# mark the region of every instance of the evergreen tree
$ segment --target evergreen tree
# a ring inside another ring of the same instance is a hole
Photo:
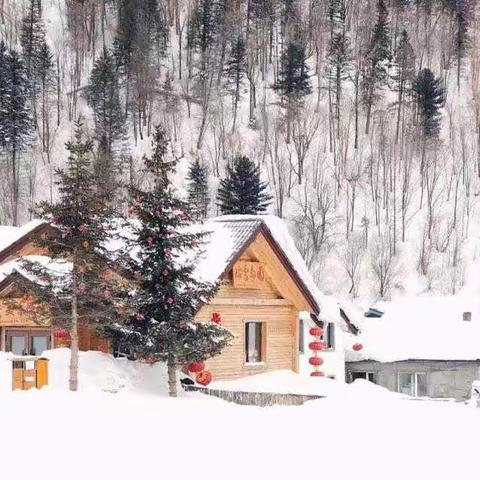
[[[18,220],[20,196],[20,186],[21,154],[32,138],[33,128],[30,109],[28,108],[29,84],[24,63],[20,55],[14,50],[7,51],[2,45],[0,49],[3,60],[1,68],[2,78],[0,82],[0,141],[3,145],[3,151],[7,159],[9,176],[8,181],[11,210],[11,219],[14,225],[18,225]]]
[[[367,109],[366,126],[365,133],[369,134],[372,107],[379,95],[379,91],[385,84],[388,78],[388,70],[391,58],[390,49],[390,35],[388,15],[384,0],[378,0],[377,9],[377,21],[374,27],[370,44],[366,57],[365,68],[363,76],[363,100]]]
[[[441,79],[434,76],[433,72],[430,69],[426,68],[419,72],[416,78],[413,89],[416,94],[420,124],[424,138],[433,138],[438,136],[440,129],[440,109],[443,105],[444,99],[444,91]]]
[[[289,43],[286,49],[282,54],[281,59],[280,69],[277,82],[273,87],[281,97],[287,112],[287,135],[286,142],[290,143],[291,120],[295,112],[302,104],[304,97],[310,94],[312,90],[309,75],[309,68],[307,64],[306,47],[306,40],[303,34],[297,32],[293,39]]]
[[[138,282],[130,303],[136,313],[122,330],[126,335],[125,339],[139,358],[148,358],[153,362],[166,360],[168,371],[170,396],[176,396],[177,368],[190,362],[201,361],[219,354],[232,338],[231,332],[216,324],[195,322],[195,316],[199,307],[216,293],[217,285],[197,280],[194,273],[199,247],[204,239],[205,234],[189,232],[192,216],[189,204],[178,197],[171,182],[171,176],[174,172],[175,162],[167,159],[168,143],[164,130],[157,126],[153,141],[153,155],[145,159],[146,171],[153,180],[152,190],[132,189],[132,213],[137,217],[133,227],[133,240],[128,241],[129,251],[133,248],[139,252],[128,266],[128,270]]]
[[[267,192],[267,182],[262,182],[260,169],[248,157],[242,156],[234,161],[233,166],[227,166],[226,177],[221,180],[219,189],[217,195],[217,203],[221,210],[222,214],[256,214],[265,212],[273,199]]]
[[[210,199],[209,197],[208,178],[208,169],[201,164],[198,158],[190,164],[187,179],[187,184],[188,200],[191,206],[193,219],[199,220],[207,218]]]
[[[236,127],[238,104],[241,97],[240,91],[246,71],[247,66],[246,61],[246,55],[245,42],[242,34],[237,34],[231,44],[230,57],[226,64],[225,70],[225,74],[227,78],[227,84],[232,95],[233,103],[233,118],[232,131],[235,131]]]
[[[105,49],[103,55],[96,61],[92,71],[87,91],[87,99],[94,112],[95,126],[95,136],[98,143],[98,151],[96,169],[98,182],[101,188],[108,189],[115,186],[116,182],[114,181],[119,169],[114,163],[115,148],[125,135],[125,120],[120,100],[118,79],[113,56]]]
[[[404,28],[401,33],[400,38],[395,57],[395,70],[392,77],[396,89],[398,93],[397,102],[397,115],[396,138],[396,142],[398,140],[402,111],[407,93],[411,91],[415,77],[415,56],[414,51],[409,39],[407,31]]]
[[[28,261],[25,265],[34,278],[40,278],[41,282],[26,282],[25,291],[34,295],[38,308],[46,309],[55,326],[68,329],[71,342],[70,375],[69,380],[70,391],[78,390],[78,330],[80,322],[101,331],[118,319],[123,303],[123,290],[117,283],[113,275],[109,275],[112,265],[111,252],[106,248],[114,226],[111,219],[112,215],[106,204],[105,199],[97,195],[94,179],[92,161],[93,142],[84,138],[82,124],[76,123],[74,140],[65,144],[69,154],[65,169],[55,171],[59,197],[55,203],[45,202],[38,204],[36,211],[40,218],[48,219],[56,230],[55,234],[45,236],[37,240],[40,247],[48,251],[49,261]]]

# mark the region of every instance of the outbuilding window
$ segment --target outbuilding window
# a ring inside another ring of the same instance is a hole
[[[422,372],[409,373],[403,372],[398,372],[398,392],[401,393],[416,397],[421,397],[427,395],[427,378],[426,373]]]
[[[245,349],[246,357],[245,361],[249,364],[260,363],[264,361],[264,322],[246,322],[245,333]]]
[[[357,379],[364,379],[369,381],[373,383],[376,383],[376,377],[374,372],[352,372],[351,375],[352,381],[356,380]]]

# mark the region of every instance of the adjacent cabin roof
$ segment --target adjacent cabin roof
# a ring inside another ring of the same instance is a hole
[[[408,296],[388,302],[381,302],[376,305],[385,314],[380,318],[368,318],[363,315],[364,311],[359,309],[355,312],[349,312],[360,330],[357,337],[350,337],[346,350],[346,360],[352,362],[366,360],[372,360],[382,362],[390,362],[408,360],[452,360],[467,361],[480,359],[480,306],[475,296],[461,294],[441,297],[432,295]],[[357,352],[352,349],[353,343],[361,343],[363,348]],[[471,312],[471,321],[464,320],[464,312]]]
[[[329,321],[338,321],[339,317],[338,304],[332,299],[323,295],[318,289],[283,220],[275,216],[233,215],[211,219],[200,225],[193,227],[208,233],[203,253],[198,260],[196,274],[204,280],[214,282],[228,274],[234,264],[255,240],[258,235],[262,234],[292,279],[307,301],[312,313],[316,315],[320,314],[323,318]],[[0,283],[4,284],[15,275],[21,273],[18,261],[3,262],[9,258],[36,234],[46,228],[51,228],[46,222],[35,220],[21,227],[0,227],[0,268]]]

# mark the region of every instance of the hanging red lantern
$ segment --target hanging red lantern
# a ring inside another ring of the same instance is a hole
[[[311,371],[311,376],[314,377],[324,377],[325,375],[325,373],[321,371],[313,371],[312,373]]]
[[[352,347],[353,350],[359,352],[357,351],[361,351],[363,349],[363,345],[360,343],[355,343]]]
[[[211,372],[207,371],[204,370],[196,375],[196,382],[201,385],[203,386],[207,386],[211,382],[213,377],[212,376]]]
[[[314,336],[318,336],[319,337],[323,336],[324,331],[322,328],[318,327],[314,327],[310,329],[310,335]]]
[[[193,362],[188,365],[188,371],[192,373],[198,373],[203,371],[205,367],[205,366],[204,362]]]
[[[324,362],[322,358],[320,357],[312,357],[309,359],[309,363],[314,366],[321,366]]]
[[[214,323],[219,324],[221,323],[221,314],[217,312],[213,312],[211,317],[211,321]]]
[[[310,350],[319,351],[324,350],[326,349],[326,345],[324,342],[320,342],[317,341],[309,343],[309,348]]]
[[[53,334],[55,338],[67,338],[69,335],[68,331],[64,329],[54,330]]]

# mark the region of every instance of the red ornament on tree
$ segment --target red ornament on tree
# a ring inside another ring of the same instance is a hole
[[[82,244],[84,248],[89,248],[89,243],[88,241],[84,241],[83,244]]]
[[[167,304],[170,305],[174,304],[174,300],[172,298],[168,298],[167,300]]]
[[[84,232],[86,230],[86,226],[82,224],[82,225],[79,226],[78,229],[80,232]]]
[[[196,377],[196,382],[202,386],[206,386],[211,383],[213,377],[212,376],[211,372],[207,371],[203,371],[199,373],[198,373]]]
[[[205,366],[204,362],[195,362],[191,363],[187,366],[188,372],[193,373],[198,373],[203,371],[205,367]]]
[[[221,317],[220,313],[217,312],[213,312],[212,315],[211,320],[213,323],[220,324],[221,322]]]

